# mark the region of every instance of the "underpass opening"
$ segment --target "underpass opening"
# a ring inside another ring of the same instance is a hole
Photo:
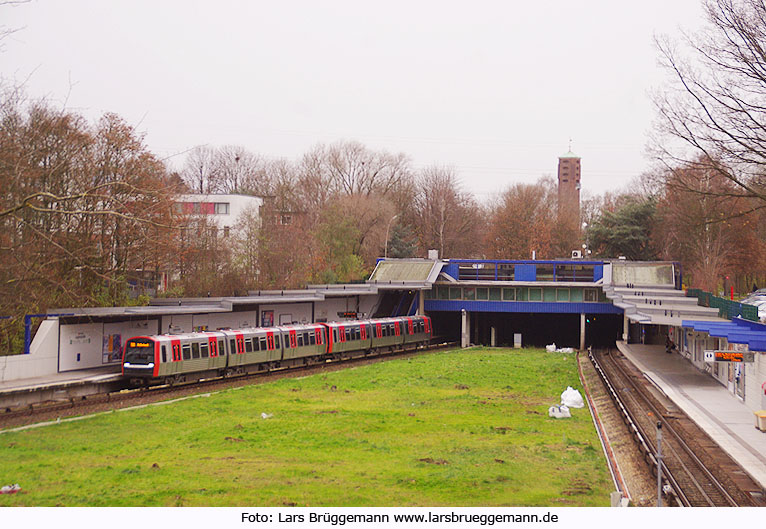
[[[568,313],[515,313],[473,312],[469,314],[470,324],[470,342],[477,345],[491,346],[493,326],[495,330],[495,345],[501,347],[513,347],[515,334],[519,332],[522,336],[522,347],[543,347],[554,343],[559,347],[579,348],[580,338],[581,315]],[[613,347],[616,340],[621,339],[623,319],[622,314],[585,314],[585,346],[600,347]],[[461,312],[436,311],[429,313],[433,321],[434,337],[439,337],[444,341],[459,341],[462,327]]]
[[[522,347],[542,347],[554,343],[559,347],[579,348],[580,314],[517,313],[472,313],[472,327],[471,342],[482,345],[491,345],[491,328],[495,327],[495,345],[506,347],[513,347],[514,341],[514,334],[518,333],[522,334]]]

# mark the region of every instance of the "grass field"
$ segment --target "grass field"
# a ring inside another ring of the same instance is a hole
[[[24,492],[13,495],[0,495],[0,506],[240,506],[508,506],[607,506],[612,487],[602,452],[587,408],[573,410],[572,419],[549,419],[547,408],[557,402],[568,384],[580,389],[575,357],[540,350],[474,349],[435,353],[298,379],[287,379],[163,405],[119,412],[24,431],[0,433],[0,486],[19,482]]]

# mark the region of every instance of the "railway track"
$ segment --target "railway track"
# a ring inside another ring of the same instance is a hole
[[[262,383],[280,379],[342,369],[352,366],[368,364],[395,358],[407,357],[429,351],[437,351],[454,346],[454,342],[444,342],[417,349],[404,349],[372,355],[361,355],[337,360],[333,360],[252,373],[220,378],[215,378],[175,385],[160,385],[141,388],[128,388],[117,391],[42,403],[10,409],[0,413],[0,430],[29,424],[145,404],[256,383]]]
[[[687,416],[659,393],[645,377],[624,357],[615,349],[593,351],[589,356],[596,369],[648,462],[657,474],[657,424],[662,424],[661,465],[665,503],[683,506],[763,506],[763,492],[755,482]]]

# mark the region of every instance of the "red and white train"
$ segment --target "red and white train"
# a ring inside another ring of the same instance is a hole
[[[237,330],[222,329],[218,331],[170,335],[138,336],[127,340],[123,355],[122,374],[132,379],[140,379],[145,383],[178,383],[213,377],[248,373],[381,353],[404,348],[417,348],[430,343],[432,330],[430,318],[425,315],[380,319],[295,325]]]

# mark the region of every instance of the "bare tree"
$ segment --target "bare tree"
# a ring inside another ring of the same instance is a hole
[[[423,170],[418,177],[414,201],[414,227],[424,251],[428,249],[438,249],[440,257],[455,256],[463,257],[476,255],[481,249],[481,229],[482,217],[479,206],[471,195],[462,190],[453,169],[433,166]]]
[[[183,169],[181,171],[181,177],[193,192],[203,194],[213,193],[217,191],[218,187],[218,183],[216,179],[214,162],[215,160],[215,149],[204,145],[196,147],[189,152],[186,158]]]
[[[551,254],[552,230],[556,222],[555,191],[551,180],[542,179],[534,184],[518,184],[508,187],[495,202],[490,209],[489,222],[485,235],[486,239],[486,250],[489,256],[497,258],[530,259],[533,250],[538,257],[555,257]]]
[[[760,0],[706,0],[705,5],[709,26],[699,35],[686,36],[680,47],[667,39],[658,39],[657,43],[663,63],[671,73],[672,82],[654,98],[658,112],[657,133],[652,141],[651,149],[656,158],[669,173],[691,169],[715,173],[731,181],[735,187],[713,191],[733,195],[754,197],[766,202],[765,174],[766,170],[766,46],[766,4]],[[693,186],[688,191],[703,192]],[[670,180],[681,184],[687,180]]]

